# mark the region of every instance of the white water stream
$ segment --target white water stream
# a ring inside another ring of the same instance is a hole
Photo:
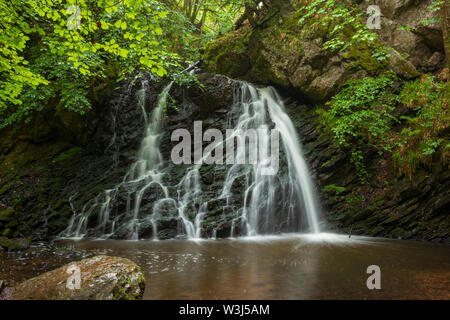
[[[234,236],[236,224],[241,223],[241,228],[247,236],[285,232],[308,231],[312,233],[319,233],[319,211],[314,188],[301,148],[295,127],[284,109],[282,100],[273,88],[259,89],[245,82],[237,82],[233,104],[229,113],[229,122],[233,133],[220,143],[224,145],[242,132],[262,129],[275,128],[279,134],[280,156],[285,157],[286,169],[276,175],[265,175],[263,171],[270,161],[267,151],[274,142],[269,134],[265,136],[257,135],[258,157],[251,164],[238,164],[228,165],[222,190],[212,199],[204,199],[202,190],[200,170],[203,164],[192,165],[176,187],[177,195],[169,195],[168,187],[163,184],[164,160],[160,150],[160,143],[163,134],[170,134],[163,131],[162,116],[172,84],[167,85],[162,92],[155,108],[148,117],[146,111],[146,84],[143,80],[142,89],[137,92],[138,107],[142,109],[146,124],[146,132],[138,152],[138,157],[120,183],[112,189],[106,190],[87,203],[80,212],[75,212],[62,236],[82,238],[87,236],[89,230],[101,238],[116,237],[137,240],[143,227],[151,226],[154,240],[158,240],[158,221],[169,206],[178,214],[178,220],[186,237],[192,239],[201,239],[204,219],[208,216],[208,202],[212,200],[224,200],[226,204],[224,208],[231,205],[235,191],[233,189],[236,181],[244,181],[240,191],[243,201],[232,223],[230,237]],[[144,197],[147,192],[158,192],[159,198],[151,204],[151,210],[142,211]],[[115,203],[120,195],[126,195],[126,209],[122,212],[112,212]],[[250,158],[247,148],[240,148],[234,156],[241,159]],[[98,221],[93,228],[88,222],[90,217],[94,212],[98,212]],[[210,155],[205,153],[203,159]],[[303,222],[305,216],[307,224]]]

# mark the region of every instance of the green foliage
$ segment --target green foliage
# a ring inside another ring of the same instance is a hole
[[[392,85],[397,81],[392,73],[386,73],[377,78],[367,78],[349,81],[339,93],[327,104],[328,108],[318,110],[321,122],[333,137],[337,146],[343,150],[349,152],[351,161],[354,165],[362,182],[366,182],[368,177],[365,165],[367,161],[364,157],[364,152],[370,148],[378,151],[380,155],[387,153],[392,155],[394,165],[399,174],[405,174],[411,178],[417,168],[421,165],[429,165],[435,154],[440,151],[442,164],[448,165],[450,156],[448,133],[450,118],[448,103],[450,99],[450,85],[446,82],[437,82],[433,76],[425,76],[418,80],[406,83],[400,92],[395,92]],[[411,115],[397,115],[407,107]]]
[[[165,5],[168,12],[167,24],[165,24],[165,38],[170,40],[168,44],[173,50],[182,56],[189,62],[200,60],[199,49],[204,47],[208,43],[215,39],[217,36],[232,30],[235,20],[243,11],[244,5],[247,3],[255,4],[256,0],[171,0],[173,1],[161,0]]]
[[[448,147],[448,130],[450,122],[450,113],[449,109],[450,93],[450,86],[448,82],[441,83],[436,81],[434,76],[427,75],[418,80],[407,83],[399,95],[398,100],[403,104],[409,108],[415,113],[415,117],[405,117],[401,119],[406,122],[406,126],[392,139],[393,155],[394,164],[397,168],[399,173],[408,175],[410,179],[419,165],[430,165],[434,155],[439,151],[441,154],[441,159],[444,165],[448,165],[450,156],[450,151]]]
[[[429,6],[428,5],[428,10],[435,12],[439,11],[444,4],[445,2],[445,0],[433,0]],[[438,15],[434,18],[430,19],[425,19],[421,21],[423,23],[421,24],[428,25],[438,23],[440,23],[441,18],[440,15]]]
[[[199,49],[214,37],[231,29],[236,18],[242,11],[242,5],[249,0],[176,0],[166,1],[132,0],[0,0],[0,129],[23,120],[28,121],[34,112],[59,105],[81,114],[88,112],[91,107],[93,90],[102,84],[120,80],[134,70],[147,70],[160,77],[169,75],[179,83],[191,82],[194,78],[188,75],[177,76],[182,68],[180,61],[191,62],[199,60]]]
[[[40,84],[47,84],[48,82],[41,75],[32,73],[27,66],[28,62],[20,53],[24,51],[26,44],[30,39],[29,35],[37,30],[33,26],[27,23],[24,18],[28,15],[26,11],[21,16],[20,11],[14,10],[14,6],[4,1],[0,1],[0,71],[0,77],[1,81],[0,88],[0,109],[4,109],[7,103],[18,105],[22,101],[19,99],[23,86],[28,85],[35,88]]]
[[[350,151],[352,164],[354,164],[362,181],[366,181],[367,177],[367,172],[364,165],[363,148],[367,144],[377,147],[380,141],[386,139],[386,135],[389,131],[391,122],[396,119],[391,115],[394,109],[392,102],[394,96],[385,89],[392,85],[395,79],[394,75],[388,72],[377,78],[365,78],[361,80],[355,80],[349,81],[339,93],[333,97],[331,101],[327,103],[329,108],[327,110],[319,109],[320,118],[322,122],[333,136],[336,143],[341,149]]]
[[[326,31],[327,40],[323,45],[324,50],[338,51],[342,52],[354,47],[364,46],[371,48],[373,58],[379,61],[385,61],[389,56],[386,48],[380,45],[376,34],[370,31],[366,25],[362,22],[364,18],[359,7],[353,7],[351,1],[347,0],[343,1],[331,0],[313,0],[300,8],[298,12],[301,16],[298,23],[303,25],[307,24],[311,28],[321,28]]]
[[[49,48],[45,47],[35,47],[30,50],[28,54],[33,62],[29,66],[30,71],[36,74],[38,73],[44,76],[49,81],[49,85],[43,85],[36,87],[25,85],[22,90],[20,108],[0,108],[0,128],[13,124],[22,120],[29,121],[33,112],[43,110],[45,106],[51,103],[55,104],[59,103],[68,109],[83,114],[90,110],[91,103],[87,96],[92,82],[92,76],[80,72],[62,56],[52,54]],[[96,58],[96,67],[100,69],[102,60],[94,56],[92,59]]]
[[[59,97],[59,103],[70,110],[83,113],[90,109],[88,90],[97,80],[111,76],[118,81],[126,74],[136,69],[148,70],[161,77],[167,74],[167,70],[177,68],[177,56],[167,51],[165,44],[160,42],[163,33],[162,24],[167,15],[162,6],[155,1],[131,0],[123,0],[118,2],[111,0],[94,1],[90,0],[16,0],[10,1],[0,0],[0,77],[1,81],[0,90],[0,128],[29,117],[32,112],[42,110],[52,98]],[[112,74],[106,74],[112,65],[115,69]]]

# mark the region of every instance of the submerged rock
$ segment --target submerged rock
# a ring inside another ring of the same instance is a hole
[[[97,256],[71,263],[59,268],[23,282],[15,286],[14,291],[8,298],[12,300],[113,300],[130,300],[141,299],[143,295],[145,287],[145,280],[144,275],[139,266],[125,258],[105,256]]]

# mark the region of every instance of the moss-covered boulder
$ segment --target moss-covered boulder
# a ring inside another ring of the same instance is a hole
[[[378,34],[378,38],[372,42],[356,42],[342,52],[324,48],[327,41],[334,40],[335,34],[330,30],[342,29],[343,39],[349,43],[356,31],[352,25],[340,25],[336,22],[331,22],[325,26],[319,22],[320,14],[313,15],[302,21],[304,1],[297,2],[280,0],[272,0],[270,4],[270,9],[259,18],[257,26],[245,25],[240,29],[224,35],[208,45],[205,49],[204,57],[208,70],[255,83],[272,85],[286,89],[315,103],[322,103],[338,92],[347,80],[369,76],[374,76],[388,69],[392,70],[404,79],[411,79],[419,76],[421,72],[430,72],[439,70],[443,65],[442,34],[437,24],[423,24],[423,18],[432,19],[438,14],[427,9],[432,0],[417,0],[417,6],[411,1],[375,1],[383,13],[381,29],[373,31]],[[361,12],[363,20],[368,5],[372,3],[358,1],[353,4],[356,12]]]
[[[145,277],[140,267],[128,259],[118,257],[100,256],[90,258],[68,264],[62,267],[25,281],[14,287],[14,292],[9,298],[13,300],[134,300],[142,298],[145,288]],[[79,281],[76,279],[79,274]]]
[[[5,210],[0,210],[0,236],[8,237],[12,235],[14,230],[17,225],[17,221],[16,221],[14,213],[14,209],[10,208]]]
[[[351,78],[364,76],[369,72],[377,72],[385,66],[365,52],[365,48],[359,47],[349,54],[345,55],[340,53],[323,50],[323,46],[326,41],[327,31],[322,28],[314,28],[310,25],[315,21],[299,24],[300,15],[298,11],[298,5],[288,1],[272,1],[270,9],[260,21],[257,28],[245,27],[218,39],[206,48],[204,58],[208,66],[209,70],[256,83],[269,84],[295,91],[313,102],[323,102],[337,92],[345,82]]]
[[[18,239],[10,239],[6,237],[0,237],[0,246],[9,251],[18,251],[25,250],[29,247],[30,243],[30,239],[26,239],[22,238]]]

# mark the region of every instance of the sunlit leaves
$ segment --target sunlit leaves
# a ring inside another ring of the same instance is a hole
[[[103,76],[101,60],[105,66],[109,60],[117,61],[124,67],[116,71],[120,73],[130,72],[133,68],[147,69],[159,76],[167,75],[166,65],[170,65],[170,60],[163,57],[170,57],[157,39],[164,34],[158,20],[167,17],[167,12],[161,12],[155,4],[146,0],[94,0],[0,0],[1,9],[0,16],[0,74],[2,81],[0,85],[0,108],[4,109],[11,105],[20,105],[21,101],[20,96],[24,87],[35,88],[49,83],[45,78],[29,68],[29,62],[23,57],[31,36],[40,35],[40,45],[48,48],[48,54],[64,57],[63,59],[82,75],[93,77]],[[49,73],[44,69],[43,74]]]

